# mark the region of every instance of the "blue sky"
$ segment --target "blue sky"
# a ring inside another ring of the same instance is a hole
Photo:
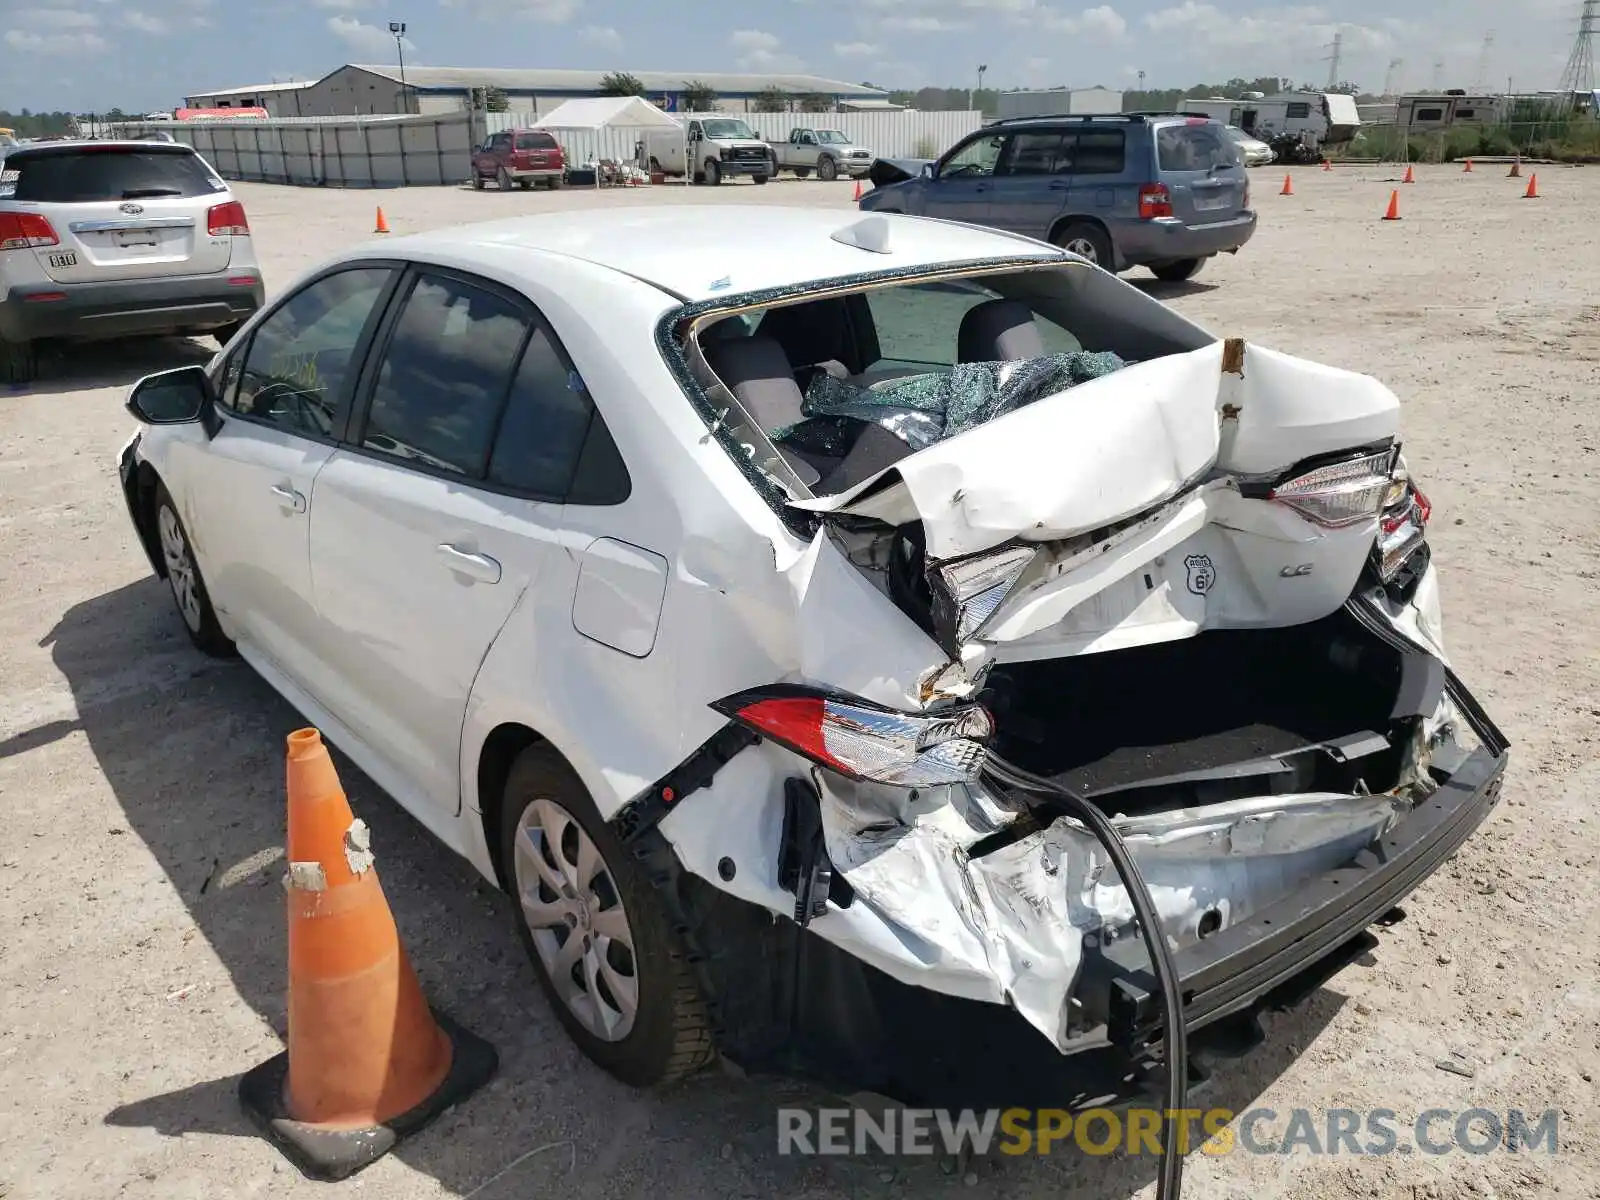
[[[1117,0],[1085,6],[1080,0],[735,0],[719,5],[631,0],[100,0],[0,0],[0,110],[170,109],[185,92],[317,76],[346,61],[393,62],[389,20],[408,22],[407,61],[434,65],[557,67],[705,72],[716,70],[795,70],[888,86],[967,85],[986,62],[988,86],[1075,85],[1133,86],[1141,69],[1149,86],[1179,86],[1231,77],[1281,74],[1321,81],[1335,30],[1343,31],[1343,76],[1376,91],[1396,57],[1402,86],[1430,87],[1441,59],[1444,86],[1474,86],[1484,34],[1495,32],[1486,75],[1498,89],[1510,75],[1519,90],[1556,85],[1576,30],[1580,0],[1525,0],[1513,10],[1487,0],[1413,0],[1405,6],[1362,0],[1271,7],[1260,0]]]

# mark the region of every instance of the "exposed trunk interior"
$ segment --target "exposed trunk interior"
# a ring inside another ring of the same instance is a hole
[[[1133,815],[1262,795],[1318,791],[1379,793],[1398,786],[1415,713],[1438,701],[1416,686],[1416,672],[1427,669],[1379,642],[1342,610],[1310,625],[1268,630],[1209,632],[1179,642],[993,668],[984,698],[997,721],[996,752],[1012,762],[1093,798],[1109,812]]]

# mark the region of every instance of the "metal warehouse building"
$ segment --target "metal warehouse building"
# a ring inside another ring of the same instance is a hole
[[[466,108],[473,88],[497,88],[504,92],[513,110],[546,114],[567,99],[600,96],[604,71],[492,68],[406,67],[403,84],[399,67],[347,64],[314,82],[261,85],[195,93],[185,98],[189,108],[264,106],[274,117],[404,113],[441,114]],[[885,91],[811,75],[668,72],[629,72],[643,84],[650,99],[668,111],[680,111],[689,81],[705,84],[717,94],[719,109],[732,112],[751,111],[757,97],[772,88],[791,94],[829,97],[839,109],[862,110],[894,109]]]

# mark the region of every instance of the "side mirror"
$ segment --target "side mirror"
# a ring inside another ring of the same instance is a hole
[[[934,178],[936,173],[936,164],[930,162],[922,164],[921,173],[921,177],[930,179]]]
[[[195,365],[162,372],[146,376],[133,386],[126,403],[126,408],[137,420],[152,425],[182,424],[202,421],[212,412],[215,398],[210,380],[203,367]]]

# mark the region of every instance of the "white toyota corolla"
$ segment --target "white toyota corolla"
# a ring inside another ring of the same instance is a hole
[[[210,363],[145,378],[128,399],[142,426],[121,455],[121,481],[138,536],[201,651],[239,654],[432,832],[517,898],[524,939],[558,1015],[588,1056],[629,1083],[684,1075],[718,1051],[734,1061],[915,1099],[1040,1094],[1051,1104],[1161,1058],[1164,1032],[1221,1053],[1252,1045],[1261,1008],[1293,1002],[1374,943],[1369,932],[1477,828],[1497,799],[1507,743],[1446,664],[1425,500],[1399,456],[1397,397],[1374,379],[1210,334],[1129,285],[1047,244],[923,218],[751,207],[673,208],[523,217],[360,246],[302,277]]]

